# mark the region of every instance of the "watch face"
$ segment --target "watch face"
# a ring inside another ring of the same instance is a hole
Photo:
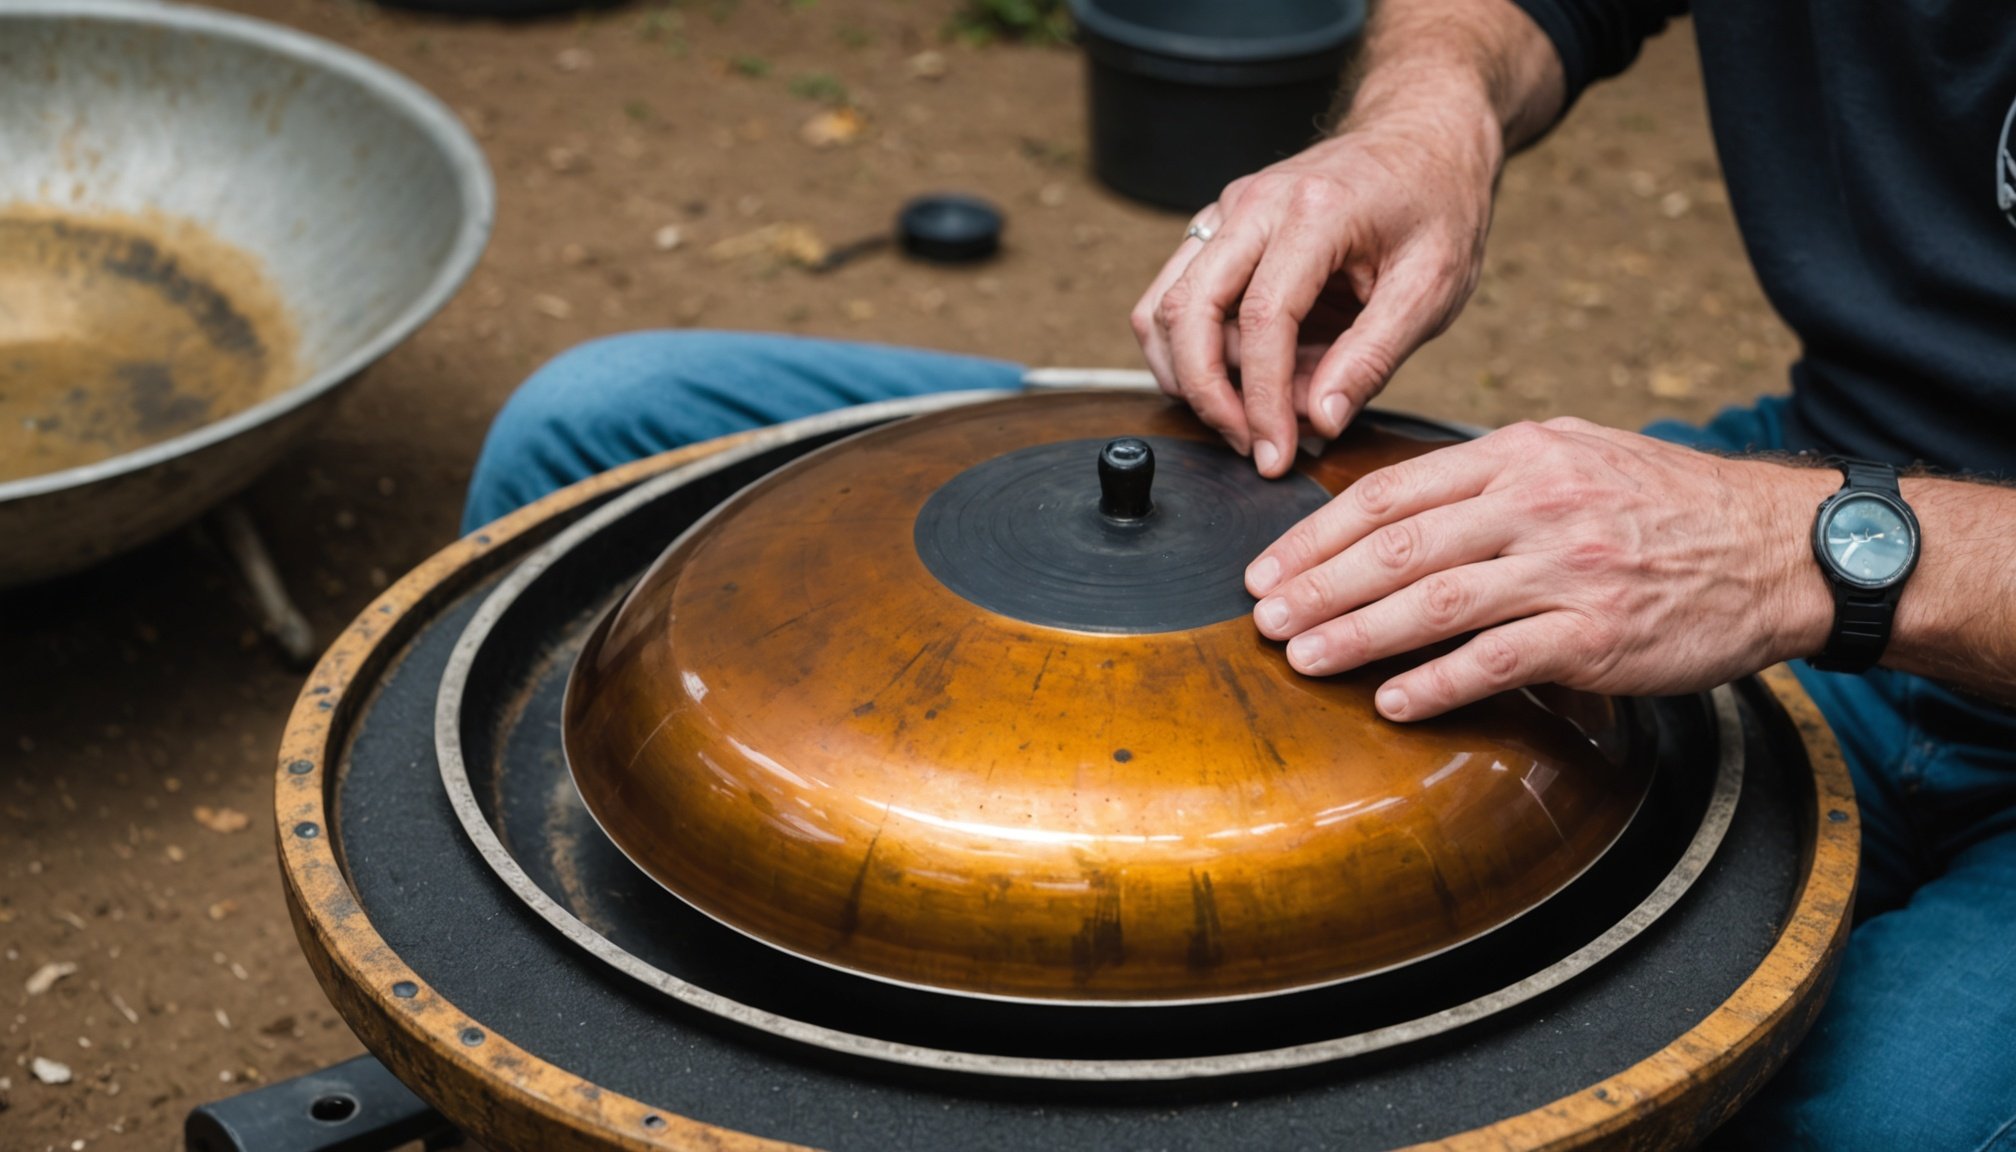
[[[1900,576],[1912,561],[1915,545],[1913,528],[1893,505],[1877,496],[1851,495],[1833,505],[1821,527],[1820,543],[1835,568],[1854,582],[1879,587]]]

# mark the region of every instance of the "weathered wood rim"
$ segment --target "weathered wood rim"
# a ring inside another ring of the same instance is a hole
[[[553,519],[621,489],[736,446],[782,443],[804,433],[804,421],[674,451],[624,466],[547,497],[441,550],[386,591],[336,638],[312,672],[284,731],[276,778],[276,828],[283,878],[297,935],[323,989],[360,1038],[403,1080],[479,1138],[504,1147],[753,1150],[797,1147],[675,1116],[598,1087],[518,1047],[433,992],[379,937],[345,877],[328,805],[349,724],[416,626],[432,610],[511,561],[501,546],[551,534]],[[1613,1076],[1538,1109],[1420,1147],[1469,1150],[1663,1145],[1701,1136],[1743,1101],[1809,1025],[1846,937],[1859,857],[1859,820],[1847,771],[1830,729],[1788,668],[1779,665],[1760,676],[1800,732],[1815,788],[1805,823],[1807,864],[1793,908],[1772,950],[1734,994],[1667,1047]]]

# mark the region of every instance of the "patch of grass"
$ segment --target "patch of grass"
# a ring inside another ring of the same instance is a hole
[[[945,32],[949,38],[980,46],[1000,40],[1046,44],[1063,44],[1071,41],[1073,28],[1065,0],[964,0],[962,7],[949,19]]]
[[[771,69],[770,61],[762,57],[747,54],[730,57],[729,64],[731,69],[740,75],[756,78],[767,76]]]
[[[820,72],[799,75],[790,82],[790,91],[797,97],[839,107],[848,103],[848,90],[840,81],[829,73]]]
[[[640,100],[629,100],[624,106],[624,112],[630,119],[640,122],[650,122],[654,117],[654,113],[648,104]]]
[[[836,31],[836,36],[844,46],[854,49],[865,48],[874,42],[874,34],[866,29],[856,25],[843,25]]]

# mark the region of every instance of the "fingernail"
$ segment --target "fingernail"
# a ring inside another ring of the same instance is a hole
[[[1246,576],[1248,588],[1256,595],[1265,595],[1275,587],[1280,578],[1280,565],[1277,559],[1270,556],[1261,558],[1249,567]]]
[[[1328,428],[1334,432],[1341,430],[1349,414],[1349,403],[1342,394],[1332,393],[1321,401],[1320,407],[1328,423]]]
[[[1280,460],[1280,451],[1272,442],[1263,440],[1256,444],[1253,449],[1253,457],[1258,467],[1263,473],[1271,471]]]
[[[1287,649],[1291,664],[1307,674],[1321,671],[1322,659],[1326,645],[1322,637],[1314,634],[1304,634],[1290,642]]]
[[[1398,719],[1403,717],[1407,707],[1407,697],[1402,689],[1392,686],[1387,686],[1380,689],[1376,695],[1376,704],[1380,712],[1389,718]]]
[[[1256,607],[1256,617],[1264,629],[1271,631],[1279,630],[1286,625],[1289,614],[1289,608],[1281,598],[1276,597],[1261,601]]]

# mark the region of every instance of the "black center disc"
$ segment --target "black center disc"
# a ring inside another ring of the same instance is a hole
[[[1064,441],[1007,453],[963,471],[930,497],[917,517],[914,542],[926,567],[951,590],[983,609],[1038,625],[1099,633],[1140,634],[1192,629],[1243,616],[1255,604],[1244,588],[1244,570],[1260,551],[1330,498],[1320,484],[1297,472],[1279,480],[1264,480],[1244,459],[1218,443],[1148,436],[1154,455],[1153,512],[1137,521],[1102,515],[1098,464],[1104,439]]]

